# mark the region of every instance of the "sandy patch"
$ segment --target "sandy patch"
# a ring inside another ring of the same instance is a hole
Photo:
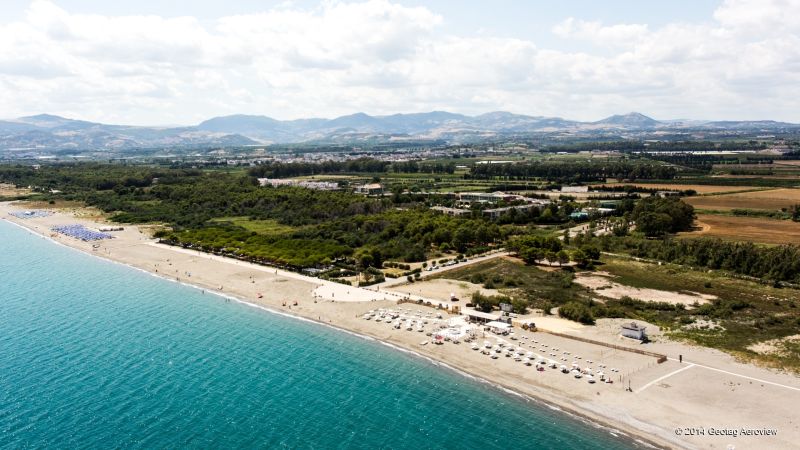
[[[469,282],[445,279],[433,279],[433,280],[418,282],[390,288],[388,290],[408,295],[413,295],[445,301],[449,301],[451,294],[454,294],[465,303],[469,300],[474,292],[479,292],[487,296],[502,295],[497,289],[485,289],[480,285]]]
[[[526,318],[520,321],[522,323],[534,323],[538,329],[551,332],[563,333],[574,332],[580,332],[584,330],[588,327],[579,323],[553,316],[542,316],[540,317]]]
[[[782,338],[759,342],[746,347],[750,350],[757,353],[765,355],[774,355],[781,356],[786,354],[785,344],[790,343],[795,343],[800,341],[800,333]]]
[[[644,301],[659,302],[664,302],[674,304],[683,304],[689,306],[696,302],[700,304],[706,303],[717,298],[716,296],[692,292],[688,292],[683,293],[644,288],[638,288],[624,285],[614,282],[606,275],[580,273],[575,277],[575,282],[589,288],[596,294],[601,296],[615,299],[619,299],[625,296]]]
[[[0,197],[12,197],[29,194],[31,192],[29,189],[21,188],[17,188],[13,185],[0,183]]]

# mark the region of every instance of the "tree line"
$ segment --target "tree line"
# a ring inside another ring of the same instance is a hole
[[[313,175],[355,173],[373,174],[388,173],[409,173],[452,174],[455,170],[455,164],[450,163],[410,161],[398,162],[392,162],[368,158],[360,158],[346,161],[328,161],[311,163],[301,162],[287,162],[269,161],[250,168],[248,172],[250,176],[261,178],[284,178]]]
[[[604,181],[608,178],[613,178],[630,180],[651,179],[667,180],[675,178],[677,172],[675,168],[661,164],[622,161],[614,162],[604,162],[600,163],[596,162],[535,162],[500,164],[482,164],[473,166],[469,174],[464,178],[479,179],[486,179],[503,178],[513,180],[526,180],[540,178],[560,182],[581,182]]]

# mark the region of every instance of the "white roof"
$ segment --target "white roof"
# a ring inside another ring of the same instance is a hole
[[[469,316],[478,317],[483,319],[492,320],[497,320],[500,316],[496,314],[492,314],[479,311],[468,311],[465,313]]]
[[[489,322],[485,325],[488,326],[498,328],[511,328],[511,325],[507,323],[498,321],[491,321],[493,322]]]

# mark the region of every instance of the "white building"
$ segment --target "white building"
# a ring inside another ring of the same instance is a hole
[[[636,339],[642,341],[647,340],[646,331],[646,327],[641,326],[634,322],[628,323],[621,325],[621,335],[625,337]]]
[[[452,216],[465,216],[471,214],[471,210],[466,209],[452,208],[441,206],[435,206],[430,208],[433,210],[438,211],[444,214]]]
[[[507,335],[512,328],[511,324],[505,322],[497,321],[493,321],[486,323],[486,327],[492,332],[496,334]]]
[[[334,182],[310,181],[305,181],[290,179],[279,179],[259,178],[258,181],[261,186],[270,186],[274,187],[289,186],[303,187],[304,188],[318,190],[335,190],[339,188],[338,183]]]
[[[562,186],[561,188],[561,192],[564,193],[587,193],[588,191],[589,186]]]
[[[383,195],[383,186],[378,183],[370,183],[372,184],[367,184],[355,187],[355,193],[357,193],[370,196],[375,195]]]

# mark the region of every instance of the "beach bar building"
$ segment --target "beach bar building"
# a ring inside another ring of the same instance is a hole
[[[507,335],[512,327],[512,325],[508,323],[499,321],[494,321],[486,323],[486,327],[492,332],[496,334]]]
[[[626,323],[621,326],[621,335],[625,337],[636,339],[644,342],[647,338],[646,333],[646,327],[641,326],[634,322]]]
[[[494,321],[499,321],[501,315],[497,314],[486,313],[479,311],[469,310],[465,312],[468,317],[470,322],[483,324]]]

